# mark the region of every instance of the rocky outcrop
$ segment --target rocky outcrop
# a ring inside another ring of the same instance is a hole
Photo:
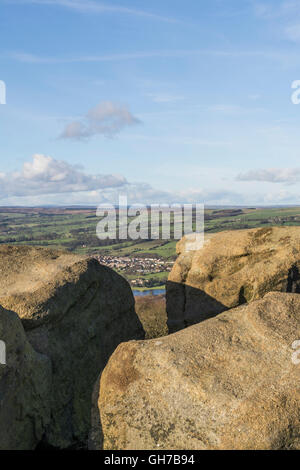
[[[160,337],[168,335],[167,321],[165,296],[159,295],[146,295],[146,296],[135,297],[135,309],[138,316],[143,326],[145,333],[145,339],[151,339]]]
[[[167,284],[167,310],[169,331],[174,332],[191,325],[216,315],[228,309],[263,297],[269,291],[300,292],[300,227],[274,228],[269,227],[257,229],[221,232],[207,237],[203,248],[197,251],[187,251],[185,238],[178,243],[177,248],[178,258],[169,277]]]
[[[148,449],[152,450],[205,449],[300,449],[300,366],[292,361],[292,345],[298,338],[300,327],[300,296],[296,294],[269,293],[263,299],[244,305],[164,338],[139,342],[133,341],[119,346],[110,359],[102,374],[94,421],[99,423],[97,436],[94,429],[93,440],[101,446],[102,427],[104,438],[104,448],[112,450]]]
[[[94,383],[104,367],[109,357],[121,342],[144,337],[143,329],[134,310],[134,299],[128,283],[115,272],[101,265],[95,260],[73,255],[68,253],[29,247],[20,247],[0,246],[0,304],[17,313],[22,320],[28,338],[34,349],[50,358],[53,370],[53,380],[51,398],[51,421],[45,432],[45,444],[61,448],[82,445],[87,439],[90,423],[91,396]]]
[[[46,356],[36,353],[28,341],[21,322],[17,315],[0,307],[0,346],[1,350],[0,373],[0,450],[33,450],[42,438],[45,429],[50,421],[51,372],[51,362]]]

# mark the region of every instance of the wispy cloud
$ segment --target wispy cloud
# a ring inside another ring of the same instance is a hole
[[[103,135],[107,137],[111,137],[117,134],[125,127],[132,126],[140,123],[141,121],[132,115],[126,107],[107,101],[109,102],[103,102],[88,111],[88,112],[82,120],[74,121],[68,124],[60,136],[60,138],[67,139],[73,139],[77,140],[89,138],[95,135]]]
[[[276,30],[281,32],[284,37],[289,40],[295,42],[300,42],[300,0],[286,0],[279,3],[269,2],[256,3],[254,7],[255,9],[256,16],[262,19],[267,21],[272,22],[276,25]]]
[[[101,14],[106,13],[111,13],[122,14],[146,18],[154,20],[172,23],[178,22],[176,19],[163,16],[139,9],[134,9],[121,6],[90,0],[3,0],[7,3],[12,4],[12,3],[21,5],[24,4],[29,4],[47,6],[53,6],[60,7],[83,13]]]
[[[39,56],[31,53],[17,52],[13,52],[8,54],[9,57],[20,62],[36,64],[52,64],[67,63],[102,62],[121,61],[152,58],[159,57],[179,56],[184,54],[183,52],[175,51],[174,52],[168,51],[152,51],[148,52],[143,52],[126,53],[116,54],[94,55],[88,55],[76,57],[63,57],[65,58],[55,57]]]
[[[232,142],[223,140],[210,140],[203,138],[197,138],[186,136],[188,137],[177,137],[173,135],[160,137],[134,134],[131,134],[125,138],[136,141],[154,142],[164,144],[172,144],[189,146],[217,147],[225,147],[232,146]]]
[[[290,17],[300,16],[300,10],[299,12],[300,4],[300,0],[283,0],[278,2],[272,1],[266,1],[258,2],[254,3],[254,10],[257,16],[266,19],[285,18]]]
[[[153,102],[158,103],[169,103],[176,102],[184,100],[184,96],[174,95],[166,93],[147,93],[146,96],[150,98]]]
[[[165,50],[143,51],[115,54],[93,55],[87,55],[71,57],[57,57],[41,56],[26,52],[7,52],[1,56],[24,63],[39,64],[81,63],[89,63],[121,61],[136,60],[159,58],[182,58],[202,56],[221,58],[237,59],[237,60],[253,58],[260,58],[264,60],[278,61],[284,63],[291,63],[294,65],[299,63],[299,55],[290,53],[285,51],[251,50],[211,50],[207,49],[185,50]]]
[[[214,105],[209,107],[208,110],[217,113],[221,113],[225,115],[234,116],[239,116],[243,114],[256,113],[265,112],[266,110],[265,108],[255,107],[250,107],[238,105],[224,104],[220,104],[218,105]]]
[[[271,168],[267,169],[259,169],[251,170],[247,172],[239,174],[236,178],[236,180],[241,181],[255,181],[277,183],[283,183],[294,184],[300,182],[300,168]]]

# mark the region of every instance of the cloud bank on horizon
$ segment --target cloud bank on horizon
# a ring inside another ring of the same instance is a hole
[[[35,153],[30,161],[25,162],[21,170],[8,173],[0,172],[0,205],[45,205],[54,204],[61,205],[70,204],[79,205],[84,204],[97,206],[102,203],[109,203],[118,204],[120,196],[127,196],[129,204],[192,204],[199,203],[228,205],[232,203],[238,205],[250,205],[250,201],[241,193],[223,188],[211,190],[188,188],[182,191],[169,191],[157,189],[144,182],[130,182],[122,175],[106,174],[89,175],[82,166],[70,164],[62,160],[57,160],[50,156]],[[272,193],[260,194],[254,202],[268,204],[276,202],[289,201],[293,196],[287,191],[282,191],[275,197]],[[258,177],[258,175],[239,175],[235,178],[245,181]],[[295,169],[288,169],[282,177],[285,182],[289,175],[295,174]],[[267,170],[261,170],[261,177],[268,181],[269,174]],[[300,172],[298,168],[298,177],[300,180]]]
[[[265,182],[278,183],[295,184],[300,181],[300,167],[296,168],[276,168],[264,169],[250,170],[244,173],[240,173],[237,177],[237,181],[256,181]]]
[[[126,194],[130,203],[136,202],[146,204],[156,203],[179,202],[195,202],[195,197],[202,198],[204,193],[200,191],[190,191],[175,193],[155,189],[146,183],[130,183],[122,175],[88,175],[83,168],[77,165],[71,165],[64,161],[55,159],[50,156],[35,153],[30,161],[24,163],[21,170],[10,173],[0,172],[0,203],[19,200],[19,204],[31,197],[35,198],[41,204],[50,204],[54,201],[63,206],[64,202],[60,199],[60,195],[77,204],[87,203],[96,205],[103,202],[109,202],[118,203],[119,195]],[[212,193],[212,197],[224,197],[224,192]]]

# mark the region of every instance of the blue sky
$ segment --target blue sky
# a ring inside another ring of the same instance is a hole
[[[105,201],[116,202],[119,193],[128,195],[130,202],[203,202],[207,204],[300,204],[300,106],[291,103],[292,82],[300,78],[300,1],[204,0],[48,0],[0,0],[0,80],[5,82],[7,90],[6,105],[0,105],[0,204],[97,204]]]

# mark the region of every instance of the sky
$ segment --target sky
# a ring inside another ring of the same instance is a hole
[[[5,104],[0,105],[0,205],[92,204],[117,203],[119,195],[127,195],[129,203],[202,203],[212,205],[261,205],[300,204],[300,106],[292,102],[292,84],[300,78],[300,0],[105,0],[0,0],[0,103],[4,101],[4,83],[6,90]]]

